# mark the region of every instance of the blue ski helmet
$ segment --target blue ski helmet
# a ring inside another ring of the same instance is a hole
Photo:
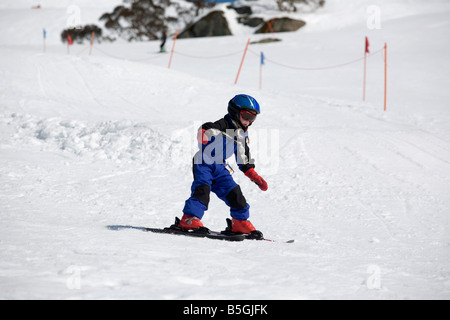
[[[228,112],[232,119],[240,123],[239,116],[241,110],[247,110],[255,112],[258,114],[260,113],[260,107],[257,101],[252,97],[248,95],[243,94],[239,94],[234,97],[229,101],[228,108]]]

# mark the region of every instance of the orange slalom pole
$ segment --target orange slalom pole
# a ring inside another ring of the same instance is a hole
[[[173,56],[175,45],[177,39],[178,29],[176,29],[176,30],[173,43],[172,47],[171,54],[168,66],[169,70],[170,69]]]
[[[387,73],[387,44],[386,42],[384,47],[385,55],[385,78],[384,95],[384,111],[386,111],[387,107]]]
[[[95,34],[94,30],[91,35],[90,48],[89,54],[91,57],[93,45]]]
[[[247,42],[246,46],[241,62],[237,75],[235,81],[235,85],[237,84],[238,80],[243,64],[250,41],[250,37]]]

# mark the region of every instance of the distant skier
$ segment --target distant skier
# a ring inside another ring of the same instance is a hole
[[[165,29],[162,32],[160,48],[160,51],[161,53],[166,52],[165,44],[167,39],[167,33]]]
[[[233,179],[231,175],[232,169],[226,164],[225,160],[234,154],[239,168],[249,179],[257,184],[261,190],[266,191],[268,187],[267,182],[255,172],[253,161],[250,157],[250,153],[248,145],[248,128],[255,120],[260,111],[260,107],[257,101],[250,95],[238,94],[229,101],[228,112],[223,118],[215,122],[208,122],[202,125],[199,129],[197,138],[200,150],[193,158],[193,170],[194,180],[191,187],[191,196],[186,202],[183,210],[184,214],[178,226],[188,230],[196,229],[203,226],[201,220],[209,204],[211,190],[230,207],[230,214],[232,218],[232,232],[237,232],[248,234],[256,229],[249,220],[249,205],[243,195],[240,187]]]

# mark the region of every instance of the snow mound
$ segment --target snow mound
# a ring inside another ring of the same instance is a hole
[[[163,166],[189,163],[189,159],[183,159],[190,156],[190,145],[185,143],[183,134],[175,133],[168,137],[160,133],[149,123],[141,123],[129,120],[112,120],[96,122],[87,122],[79,120],[66,120],[56,117],[40,119],[28,114],[23,115],[14,113],[9,117],[4,118],[2,122],[14,127],[15,132],[10,142],[22,143],[39,144],[44,151],[62,151],[74,154],[80,157],[92,160],[111,160],[119,162],[136,162],[140,164],[151,163]]]

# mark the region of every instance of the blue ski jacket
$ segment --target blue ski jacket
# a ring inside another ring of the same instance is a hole
[[[228,114],[221,119],[215,122],[208,122],[202,125],[200,128],[206,130],[205,133],[209,140],[207,144],[198,143],[200,151],[194,157],[194,164],[225,164],[226,159],[230,158],[234,154],[236,158],[236,162],[240,170],[244,173],[251,168],[255,168],[254,161],[251,157],[248,145],[248,133],[242,129],[238,127]]]

